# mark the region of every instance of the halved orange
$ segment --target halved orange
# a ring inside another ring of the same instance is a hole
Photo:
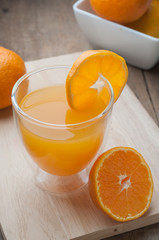
[[[72,109],[77,110],[82,110],[86,109],[100,96],[103,98],[105,92],[104,89],[104,85],[99,83],[103,81],[100,76],[104,76],[110,83],[114,91],[114,101],[116,101],[120,95],[127,81],[128,74],[128,70],[125,61],[122,57],[118,55],[113,52],[105,50],[89,50],[82,53],[77,59],[74,63],[67,77],[66,82],[66,89],[67,99],[68,103]],[[107,102],[106,97],[109,96],[105,96],[105,99]]]
[[[101,155],[94,164],[90,172],[89,179],[89,191],[92,199],[96,206],[97,206],[105,213],[106,213],[115,220],[123,222],[135,219],[143,215],[148,209],[150,205],[152,197],[153,191],[153,182],[152,175],[150,169],[148,165],[140,153],[139,153],[134,149],[127,147],[117,147],[109,150]]]

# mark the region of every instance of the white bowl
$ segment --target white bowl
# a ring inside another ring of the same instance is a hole
[[[96,15],[91,8],[90,3],[89,5],[89,0],[78,0],[73,6],[74,13],[77,21],[81,29],[84,33],[88,39],[93,45],[96,48],[102,48],[114,51],[115,52],[124,57],[127,62],[128,63],[143,69],[149,69],[153,67],[157,63],[159,59],[159,39],[142,33],[124,26],[104,19]]]

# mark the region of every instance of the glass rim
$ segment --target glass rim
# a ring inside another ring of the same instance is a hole
[[[56,65],[52,66],[49,66],[38,68],[25,74],[15,83],[13,87],[11,96],[12,104],[14,108],[19,115],[24,117],[31,121],[37,123],[35,124],[46,126],[44,127],[59,128],[79,127],[88,123],[91,123],[101,118],[108,113],[111,108],[112,108],[114,101],[114,92],[112,87],[109,81],[101,74],[101,76],[107,83],[109,87],[111,97],[110,95],[110,98],[109,103],[106,107],[101,113],[94,117],[86,121],[81,122],[77,123],[69,124],[56,124],[44,122],[32,117],[23,111],[19,105],[16,100],[16,92],[20,83],[21,83],[27,78],[33,75],[46,70],[57,69],[71,69],[71,66],[65,65]]]

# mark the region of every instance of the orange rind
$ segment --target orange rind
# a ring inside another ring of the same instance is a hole
[[[107,214],[112,218],[118,221],[123,222],[133,220],[138,218],[142,216],[148,209],[150,205],[152,197],[153,191],[153,180],[150,168],[140,153],[138,153],[135,149],[127,147],[115,147],[105,152],[97,159],[92,168],[90,172],[88,185],[91,198],[97,207]]]
[[[77,59],[74,63],[67,77],[66,82],[66,87],[67,101],[71,108],[78,111],[82,111],[88,109],[90,105],[91,105],[101,97],[106,104],[109,102],[110,98],[106,92],[106,88],[103,84],[103,78],[101,80],[101,75],[107,80],[108,80],[112,87],[114,92],[114,103],[118,99],[127,81],[128,71],[126,63],[124,59],[120,56],[113,52],[105,50],[89,50],[82,53]]]

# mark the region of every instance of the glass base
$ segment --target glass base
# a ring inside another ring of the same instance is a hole
[[[70,176],[58,176],[50,174],[46,172],[39,168],[36,175],[36,185],[43,190],[49,192],[47,193],[55,194],[59,194],[72,192],[80,188],[86,184],[87,184],[88,180],[88,173],[87,169],[85,169],[78,173]]]

